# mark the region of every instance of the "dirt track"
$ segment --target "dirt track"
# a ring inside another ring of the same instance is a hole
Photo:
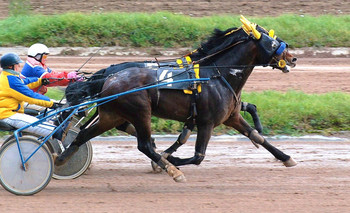
[[[257,149],[248,141],[214,141],[209,144],[206,158],[200,166],[187,166],[182,168],[188,181],[184,183],[176,183],[166,174],[152,174],[148,159],[144,155],[137,151],[136,141],[116,141],[93,142],[94,154],[92,165],[86,174],[75,180],[52,180],[46,188],[38,194],[28,197],[20,197],[12,195],[4,190],[0,190],[0,207],[2,212],[48,212],[53,210],[59,212],[197,212],[243,212],[247,213],[266,212],[350,212],[350,157],[348,153],[350,149],[350,141],[312,142],[291,141],[271,142],[291,156],[300,163],[294,168],[285,168],[278,162],[263,148]],[[194,148],[194,142],[189,142],[179,150],[178,156],[188,157],[192,155]],[[169,145],[170,141],[162,141],[158,139],[158,147],[162,149]]]

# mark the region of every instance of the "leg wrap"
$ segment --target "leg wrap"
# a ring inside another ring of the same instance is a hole
[[[254,129],[255,130],[252,130],[249,134],[248,138],[254,142],[258,144],[263,144],[265,140],[258,132],[258,131]]]

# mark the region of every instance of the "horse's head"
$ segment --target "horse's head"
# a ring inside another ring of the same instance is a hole
[[[248,21],[245,17],[241,16],[241,22],[243,23],[242,27],[244,31],[256,41],[257,45],[257,52],[258,52],[257,56],[259,63],[268,65],[274,68],[279,69],[286,73],[290,71],[290,67],[295,67],[297,58],[288,52],[288,44],[281,39],[274,35],[274,31],[270,30],[269,32],[262,27]]]

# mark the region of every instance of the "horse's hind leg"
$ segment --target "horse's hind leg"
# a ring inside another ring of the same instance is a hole
[[[115,127],[116,129],[127,133],[133,136],[137,137],[137,133],[135,128],[130,122],[126,121],[124,123]],[[156,149],[155,139],[152,137],[151,138],[152,147],[155,149]]]
[[[114,119],[109,119],[108,120],[109,116],[102,116],[99,121],[96,122],[89,127],[81,130],[75,139],[68,148],[55,159],[55,165],[58,166],[65,164],[73,155],[73,154],[77,152],[80,146],[92,138],[97,136],[115,127],[118,122],[120,123],[118,124],[125,122],[125,120],[121,119],[117,120],[116,118]],[[99,122],[102,120],[104,122]]]
[[[290,156],[285,154],[281,151],[266,141],[266,139],[262,136],[246,122],[240,114],[239,114],[234,117],[233,116],[228,119],[228,120],[223,123],[226,125],[232,127],[239,131],[242,134],[246,136],[255,143],[259,144],[261,145],[277,158],[277,159],[282,161],[285,166],[288,167],[295,166],[296,162]]]

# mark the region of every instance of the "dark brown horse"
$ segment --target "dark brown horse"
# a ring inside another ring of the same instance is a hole
[[[90,127],[81,131],[70,147],[55,160],[55,165],[61,165],[78,150],[79,146],[88,140],[128,121],[134,126],[137,132],[138,149],[155,162],[172,177],[177,181],[185,180],[184,174],[175,167],[188,164],[200,164],[204,158],[206,149],[213,130],[216,126],[223,124],[232,127],[256,143],[261,145],[287,166],[297,165],[293,159],[273,146],[244,120],[240,113],[241,105],[240,97],[242,89],[255,66],[270,66],[284,71],[288,71],[288,66],[295,66],[295,59],[288,51],[287,45],[280,39],[275,37],[264,29],[251,23],[242,17],[243,27],[229,29],[225,31],[215,30],[214,35],[195,52],[191,56],[195,64],[200,64],[200,78],[210,78],[210,82],[201,85],[201,90],[196,99],[196,115],[195,123],[198,129],[194,157],[184,159],[175,157],[170,154],[161,155],[154,150],[151,144],[151,115],[163,118],[187,122],[189,116],[193,97],[178,90],[161,90],[154,88],[133,93],[118,98],[99,107],[99,121]],[[157,81],[157,69],[139,68],[135,67],[123,70],[110,77],[103,85],[101,96],[105,97],[149,85]]]

